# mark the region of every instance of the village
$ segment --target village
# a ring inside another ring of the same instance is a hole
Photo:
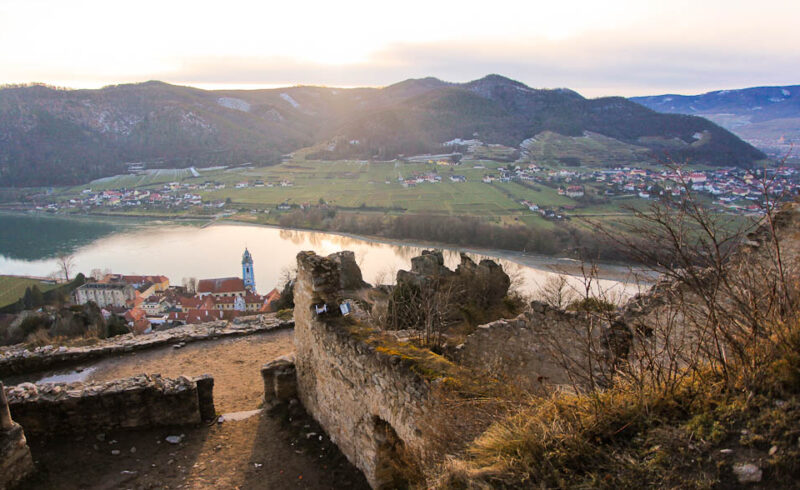
[[[124,318],[130,331],[136,334],[146,334],[156,330],[182,325],[203,323],[221,320],[232,320],[238,316],[274,312],[280,293],[276,288],[264,295],[257,294],[255,285],[252,255],[246,248],[242,258],[242,276],[203,279],[180,286],[170,285],[169,279],[162,275],[138,275],[106,274],[101,277],[87,279],[86,283],[74,290],[74,303],[81,305],[92,302],[98,306],[106,320],[113,315]]]
[[[599,206],[607,212],[618,212],[619,207],[684,194],[688,188],[720,212],[743,215],[758,215],[766,202],[765,193],[778,201],[797,194],[800,189],[800,174],[795,167],[773,167],[756,170],[732,167],[654,168],[646,165],[597,168],[570,166],[549,166],[542,163],[508,163],[480,160],[454,160],[434,157],[423,162],[407,163],[398,160],[390,169],[376,170],[350,197],[357,200],[358,205],[329,201],[326,187],[315,181],[294,180],[289,173],[258,178],[242,175],[224,182],[212,174],[204,181],[174,181],[144,186],[77,190],[67,198],[57,194],[37,194],[16,210],[33,210],[54,213],[181,215],[188,217],[228,217],[240,212],[273,216],[262,219],[278,223],[282,214],[296,209],[354,207],[381,209],[404,209],[415,195],[427,196],[432,192],[446,196],[466,183],[478,184],[469,188],[470,199],[484,206],[493,206],[491,196],[499,191],[522,209],[510,206],[506,212],[513,214],[531,212],[547,220],[564,220]],[[391,187],[389,202],[373,202],[375,185]],[[352,162],[364,167],[370,162]],[[358,201],[360,193],[365,193],[362,200]],[[355,175],[344,171],[346,177]]]

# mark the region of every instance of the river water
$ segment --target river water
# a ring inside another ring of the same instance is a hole
[[[261,294],[279,286],[285,270],[294,266],[297,252],[310,249],[323,256],[341,250],[353,250],[367,282],[393,283],[397,270],[410,268],[410,259],[428,247],[417,244],[373,240],[336,234],[229,223],[206,225],[156,221],[79,219],[34,215],[0,214],[0,274],[46,276],[58,270],[55,255],[64,251],[74,255],[74,270],[88,275],[97,269],[116,273],[166,275],[172,284],[180,285],[184,278],[205,278],[241,276],[241,256],[246,246],[252,254],[257,288]],[[522,292],[533,295],[551,277],[559,273],[566,274],[573,287],[581,288],[579,263],[569,259],[487,250],[462,249],[476,261],[485,257],[497,260],[518,283]],[[600,281],[595,284],[612,297],[621,299],[644,289],[626,267],[618,265],[601,265]],[[459,263],[459,250],[445,248],[446,264],[453,268]]]

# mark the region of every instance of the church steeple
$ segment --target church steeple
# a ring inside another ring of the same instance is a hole
[[[246,248],[242,257],[242,277],[245,288],[254,293],[256,292],[255,286],[253,266],[253,260],[251,255],[248,249]]]

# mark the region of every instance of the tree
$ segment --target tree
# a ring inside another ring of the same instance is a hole
[[[186,290],[186,292],[190,294],[194,294],[196,291],[197,279],[193,277],[188,277],[190,278],[183,278],[182,281],[183,286]]]
[[[400,283],[394,288],[389,305],[389,315],[390,325],[393,330],[409,329],[416,330],[418,339],[421,345],[436,351],[442,346],[444,330],[451,324],[456,304],[455,300],[459,295],[454,282],[437,275],[432,277],[425,278],[418,282],[406,282]]]
[[[59,270],[63,275],[66,282],[69,282],[71,273],[74,267],[74,256],[71,254],[62,253],[57,256],[57,263]]]

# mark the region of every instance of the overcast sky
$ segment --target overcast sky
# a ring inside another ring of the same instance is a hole
[[[431,76],[458,83],[496,72],[535,87],[569,87],[587,96],[692,93],[747,86],[800,84],[800,0],[549,0],[518,0],[448,1],[426,0],[261,1],[145,0],[126,2],[111,0],[0,0],[0,84],[38,82],[80,88],[155,79],[206,88],[249,88],[307,84],[338,86],[383,86],[408,78]]]

